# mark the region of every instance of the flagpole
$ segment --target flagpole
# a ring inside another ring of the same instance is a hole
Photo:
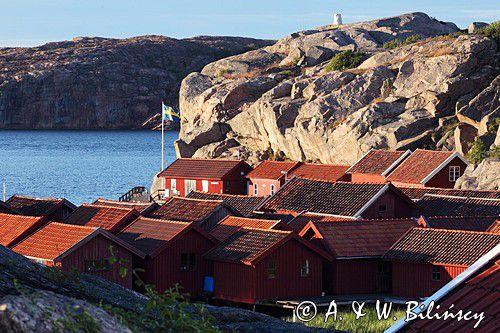
[[[162,139],[161,148],[162,152],[161,153],[162,158],[161,163],[161,170],[159,171],[163,171],[165,163],[164,165],[164,117],[163,112],[164,114],[163,107],[164,109],[163,102],[162,103],[161,121],[162,135]]]

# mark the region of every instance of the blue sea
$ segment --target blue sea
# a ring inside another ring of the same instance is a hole
[[[134,186],[146,186],[149,190],[153,176],[161,170],[161,132],[157,131],[0,131],[0,183],[6,180],[7,198],[11,195],[16,194],[40,197],[65,197],[77,205],[95,200],[98,196],[115,200]],[[173,143],[178,138],[178,132],[166,132],[165,139],[166,154],[169,164],[175,159]]]

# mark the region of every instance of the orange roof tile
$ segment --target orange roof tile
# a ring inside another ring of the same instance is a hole
[[[343,179],[345,175],[347,169],[350,167],[346,165],[318,164],[308,163],[303,163],[296,168],[292,170],[289,174],[289,178],[296,176],[300,177],[320,180],[331,181],[335,181]]]
[[[106,206],[122,208],[127,208],[131,209],[132,208],[136,209],[139,213],[144,214],[150,213],[159,207],[158,203],[152,202],[125,202],[107,199],[102,198],[98,198],[91,204],[101,206]]]
[[[403,159],[409,155],[409,151],[398,151],[380,150],[372,149],[351,167],[346,171],[349,173],[376,174],[381,175],[386,174],[389,172],[400,163],[401,163]]]
[[[384,260],[408,262],[467,266],[471,265],[481,257],[500,243],[500,234],[470,231],[440,229],[422,228],[413,228],[394,244],[391,248],[384,256]]]
[[[499,220],[499,216],[436,216],[424,217],[422,216],[419,221],[422,219],[427,228],[428,227],[436,229],[462,230],[477,231],[486,231],[491,232],[492,228],[495,228],[495,226]]]
[[[139,214],[134,208],[120,208],[116,207],[87,204],[83,204],[63,221],[65,222],[63,223],[91,227],[100,227],[113,232],[116,231],[123,226],[123,224],[136,218]]]
[[[444,216],[449,215],[472,216],[498,216],[500,213],[500,200],[498,199],[470,198],[464,197],[443,196],[430,194],[426,194],[418,201],[418,205],[422,208],[424,215],[429,216]]]
[[[250,216],[266,199],[266,197],[261,197],[242,195],[226,194],[206,193],[208,192],[191,191],[187,196],[187,198],[207,200],[222,200],[229,205],[234,208],[240,213],[244,216]]]
[[[435,188],[429,188],[401,186],[396,186],[407,196],[412,199],[420,199],[426,194],[430,194],[450,196],[469,197],[492,199],[500,199],[500,191],[488,190],[467,190],[457,189]]]
[[[290,173],[294,168],[298,167],[300,163],[298,162],[274,161],[265,160],[260,163],[254,170],[247,174],[247,178],[252,179],[265,179],[278,180],[285,176],[285,173]]]
[[[53,222],[48,224],[12,248],[14,251],[28,257],[49,260],[53,260],[63,254],[75,245],[96,231],[97,228],[64,224]]]
[[[353,218],[348,218],[334,217],[325,215],[304,213],[298,215],[288,222],[288,226],[292,228],[293,231],[299,232],[310,222],[321,222],[326,221],[324,222],[343,221],[349,221]]]
[[[205,219],[223,204],[223,200],[204,200],[176,197],[172,197],[162,206],[157,210],[151,214],[148,214],[148,217],[160,219],[182,221],[201,221]]]
[[[308,223],[300,233],[303,236],[308,230],[312,229],[317,231],[315,238],[319,237],[324,245],[336,258],[361,257],[380,257],[401,237],[413,227],[417,225],[413,219],[384,219],[362,220],[344,220],[332,218],[324,218],[323,220]]]
[[[437,151],[417,149],[387,176],[388,181],[413,184],[420,184],[448,159],[457,154],[456,152],[450,151]]]
[[[7,247],[11,246],[18,241],[24,236],[25,237],[30,231],[34,231],[34,229],[38,228],[45,223],[45,219],[42,217],[38,217],[15,215],[0,213],[0,244]]]
[[[251,167],[246,163],[238,160],[212,159],[179,158],[175,161],[159,174],[159,177],[174,178],[201,179],[221,179],[238,166],[243,164],[251,171]]]
[[[228,216],[220,221],[210,232],[210,234],[219,240],[223,240],[227,238],[239,230],[244,227],[252,228],[265,229],[278,229],[287,228],[285,224],[280,223],[280,220],[272,220],[249,218],[245,218],[232,216]]]

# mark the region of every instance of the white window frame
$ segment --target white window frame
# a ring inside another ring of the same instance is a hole
[[[177,189],[176,186],[176,179],[171,179],[170,182],[170,186],[171,184],[170,188],[173,192],[174,191]]]
[[[306,259],[303,263],[300,270],[300,276],[303,277],[308,277],[310,276],[310,272],[309,259]]]
[[[258,194],[258,185],[259,184],[255,183],[253,185],[253,190],[254,196],[257,196]]]
[[[449,181],[451,182],[455,182],[460,176],[461,170],[460,166],[449,166]]]
[[[270,194],[273,195],[275,194],[275,184],[271,184],[270,187]]]
[[[195,191],[196,189],[196,180],[186,179],[184,181],[184,195],[187,196],[191,191]],[[188,184],[194,184],[194,185],[188,192],[188,188],[192,186],[188,186]]]
[[[205,192],[209,192],[209,181],[207,180],[202,180],[202,191]]]

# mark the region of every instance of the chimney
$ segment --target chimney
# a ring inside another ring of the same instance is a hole
[[[334,19],[333,24],[336,25],[341,25],[342,23],[342,17],[340,13],[334,13]]]

